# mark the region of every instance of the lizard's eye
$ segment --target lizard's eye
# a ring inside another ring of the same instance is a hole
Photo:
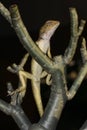
[[[47,21],[46,24],[48,27],[51,23],[51,21]]]

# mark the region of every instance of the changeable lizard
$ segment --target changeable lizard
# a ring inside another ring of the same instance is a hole
[[[41,98],[40,87],[40,80],[41,78],[46,76],[47,74],[47,72],[43,71],[43,68],[33,59],[32,58],[31,65],[31,73],[29,73],[20,69],[19,70],[19,76],[21,84],[21,86],[10,94],[14,94],[14,92],[18,92],[22,95],[23,95],[22,99],[24,97],[26,90],[26,85],[27,87],[25,80],[25,78],[31,79],[32,89],[35,101],[40,115],[41,117],[43,113],[43,107]],[[47,54],[51,59],[50,46],[50,40],[55,31],[59,25],[60,24],[59,21],[50,20],[48,21],[41,27],[38,40],[36,42],[37,45],[45,55]],[[49,75],[48,77],[50,77]],[[48,82],[47,84],[49,84]]]
[[[54,33],[57,28],[59,24],[59,22],[57,21],[47,21],[44,25],[40,30],[39,38],[37,42],[36,43],[40,49],[41,49],[44,54],[48,54],[48,55],[51,59],[50,48],[50,39]],[[40,116],[42,116],[43,112],[43,107],[41,98],[40,85],[40,81],[43,69],[34,59],[32,59],[31,66],[31,70],[32,74],[34,77],[34,79],[31,79],[33,93],[38,109]]]

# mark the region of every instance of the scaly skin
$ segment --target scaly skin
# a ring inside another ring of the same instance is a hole
[[[43,112],[43,107],[41,97],[40,86],[40,82],[41,76],[43,69],[33,58],[31,64],[31,69],[32,75],[35,77],[31,79],[32,87],[32,89],[35,100],[40,116],[42,116]],[[36,43],[40,49],[41,49],[44,54],[47,54],[48,50],[49,52],[50,46],[50,39],[59,25],[59,22],[58,21],[54,21],[50,20],[51,21],[47,21],[43,26],[40,31],[38,42],[37,40]]]

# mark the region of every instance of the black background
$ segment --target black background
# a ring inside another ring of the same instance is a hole
[[[14,0],[3,0],[1,1],[8,9],[11,4],[17,4],[19,8],[22,18],[30,34],[34,40],[35,41],[37,40],[40,27],[42,26],[45,21],[50,19],[59,20],[61,23],[60,27],[57,30],[51,40],[51,46],[52,50],[51,51],[53,56],[60,54],[63,54],[65,49],[69,42],[70,34],[70,20],[69,9],[70,7],[74,7],[76,8],[78,13],[79,19],[80,20],[81,18],[87,20],[87,1],[85,0],[59,0],[61,1],[55,0],[43,0],[45,1],[37,0],[38,1],[32,0],[18,0],[20,1]],[[26,51],[22,46],[16,35],[14,31],[6,20],[0,15],[0,97],[5,100],[8,101],[11,99],[7,96],[7,90],[6,83],[10,81],[11,81],[15,88],[16,85],[17,87],[18,80],[17,76],[14,75],[9,73],[6,69],[7,66],[10,65],[15,62],[18,64],[23,56],[26,52]],[[73,100],[68,102],[65,107],[63,112],[59,123],[57,129],[62,130],[78,130],[82,124],[87,118],[87,81],[85,80],[84,80],[77,94]],[[32,122],[37,122],[39,118],[33,98],[32,93],[30,86],[30,80],[28,83],[29,89],[27,92],[25,99],[24,97],[24,102],[22,105],[26,113],[29,117]],[[17,130],[18,128],[14,122],[13,119],[0,112],[0,129],[12,129]],[[44,91],[43,97],[44,103],[45,105],[48,99],[49,92],[49,88],[45,86],[42,86],[42,91]],[[80,46],[80,40],[79,42],[79,46],[77,50],[77,52],[75,56],[76,57],[76,61],[79,62],[80,56],[79,48]],[[83,35],[87,40],[87,26],[86,24],[83,34]],[[68,81],[68,82],[69,87],[72,83],[72,81]],[[73,68],[77,70],[78,65]],[[48,91],[45,91],[46,88]],[[26,65],[27,69],[28,65]]]

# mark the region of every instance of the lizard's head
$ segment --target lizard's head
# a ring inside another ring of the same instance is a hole
[[[41,27],[39,35],[39,38],[46,40],[50,40],[50,39],[59,25],[61,23],[59,21],[51,20],[47,21],[46,21],[44,25]]]

